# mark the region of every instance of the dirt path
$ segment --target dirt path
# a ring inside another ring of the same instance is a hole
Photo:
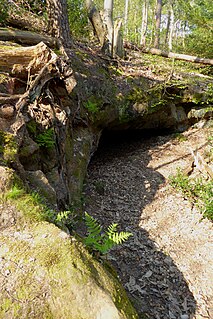
[[[85,190],[86,196],[85,209],[93,216],[97,218],[102,225],[106,226],[115,222],[119,224],[122,230],[130,231],[135,235],[122,246],[116,248],[110,253],[109,258],[115,266],[122,281],[140,314],[146,314],[148,318],[157,319],[190,319],[213,318],[213,263],[212,248],[213,242],[212,223],[207,220],[201,220],[201,216],[197,209],[177,191],[168,184],[168,175],[176,173],[177,167],[188,168],[192,163],[189,147],[205,150],[206,140],[205,130],[191,129],[184,133],[186,140],[180,141],[171,136],[159,136],[148,138],[140,136],[123,136],[121,140],[113,138],[101,145],[89,167],[87,185]]]

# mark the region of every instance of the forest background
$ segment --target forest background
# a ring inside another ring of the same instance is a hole
[[[178,0],[100,0],[94,0],[93,2],[96,8],[101,12],[106,4],[112,7],[113,21],[114,25],[122,20],[122,34],[125,41],[139,47],[157,48],[162,50],[194,55],[202,57],[213,58],[213,8],[211,0],[192,0],[190,1]],[[72,37],[81,41],[90,40],[93,33],[91,26],[88,20],[88,14],[85,3],[89,1],[81,0],[67,0],[68,11]],[[17,10],[21,8],[29,11],[47,20],[46,4],[46,0],[38,0],[34,1],[20,0],[11,1],[0,0],[0,24],[4,26],[4,21],[6,21],[9,10],[11,4],[16,6]]]

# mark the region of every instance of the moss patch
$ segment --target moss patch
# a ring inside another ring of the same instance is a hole
[[[4,158],[3,159],[3,162],[8,163],[15,161],[16,156],[18,151],[18,145],[13,134],[6,132],[0,130],[0,157]]]
[[[8,271],[9,276],[3,285],[0,294],[0,318],[29,318],[29,313],[31,318],[37,318],[92,319],[97,317],[108,311],[112,314],[111,318],[123,319],[127,318],[131,319],[138,318],[118,280],[111,274],[85,250],[82,244],[77,242],[74,238],[70,238],[56,227],[53,225],[43,222],[44,223],[33,224],[29,227],[25,228],[22,232],[11,232],[10,237],[0,235],[0,239],[1,247],[5,248],[1,250],[2,256],[8,262],[3,265],[3,271]],[[8,288],[10,292],[8,297],[7,290]]]

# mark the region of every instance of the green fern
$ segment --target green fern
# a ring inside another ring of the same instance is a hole
[[[93,250],[100,252],[101,254],[105,254],[116,245],[122,244],[125,241],[131,236],[132,236],[132,233],[128,232],[123,232],[123,231],[119,233],[117,231],[118,224],[114,223],[108,227],[106,232],[103,232],[102,229],[101,225],[98,223],[96,219],[95,219],[87,213],[85,211],[85,223],[87,227],[88,233],[88,235],[84,240],[85,245]]]
[[[42,133],[40,134],[38,134],[37,138],[36,136],[36,141],[39,146],[44,147],[48,149],[50,149],[54,147],[55,143],[54,134],[54,129],[52,128],[50,128],[48,129]]]

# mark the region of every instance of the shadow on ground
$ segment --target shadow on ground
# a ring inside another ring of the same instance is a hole
[[[174,263],[171,257],[160,251],[154,242],[149,238],[149,234],[143,228],[138,226],[143,224],[143,208],[152,201],[157,191],[165,181],[162,175],[148,166],[150,159],[149,151],[150,147],[155,148],[169,140],[171,136],[166,136],[162,139],[156,136],[144,136],[144,133],[134,132],[123,132],[118,133],[104,134],[100,145],[89,166],[88,175],[85,191],[85,209],[101,223],[105,227],[112,223],[119,223],[121,230],[131,231],[135,235],[123,245],[116,248],[109,254],[109,258],[117,270],[121,280],[140,315],[140,318],[144,318],[145,313],[147,318],[158,319],[184,319],[191,318],[195,312],[196,307],[196,303],[194,298],[188,287],[183,275]]]

